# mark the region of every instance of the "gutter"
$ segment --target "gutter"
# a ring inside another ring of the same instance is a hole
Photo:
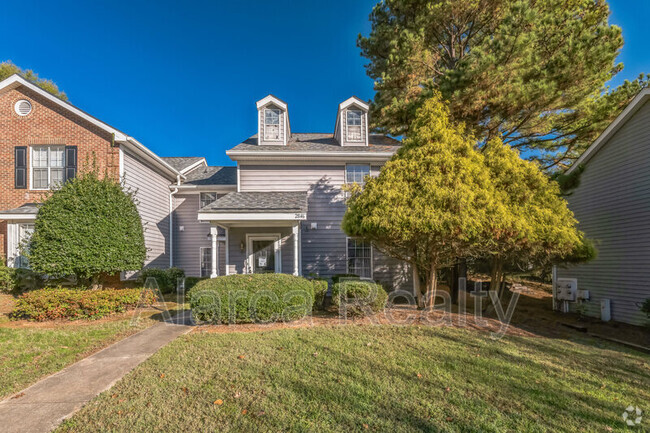
[[[173,255],[174,251],[173,244],[173,196],[178,192],[178,188],[174,188],[174,190],[170,192],[169,197],[169,246],[170,244],[169,268],[173,267]],[[180,178],[181,176],[180,173],[177,177],[176,186],[180,186],[181,182]]]

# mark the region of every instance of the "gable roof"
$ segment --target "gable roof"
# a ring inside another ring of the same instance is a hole
[[[0,82],[0,92],[13,89],[24,86],[51,102],[63,108],[79,117],[103,130],[113,135],[115,142],[123,145],[142,157],[148,162],[172,178],[182,174],[149,149],[133,138],[71,104],[55,96],[17,74],[14,74]]]
[[[368,111],[370,107],[369,107],[368,103],[365,102],[359,98],[355,96],[353,96],[339,104],[339,110],[343,110],[351,105],[357,105],[366,111]]]
[[[308,205],[308,195],[307,191],[291,191],[289,192],[231,192],[213,202],[200,210],[200,212],[221,213],[230,213],[234,212],[249,213],[283,212],[296,213],[306,213]]]
[[[203,163],[207,164],[204,157],[160,157],[165,161],[171,166],[178,171],[184,174],[194,168],[199,167]]]
[[[237,168],[234,166],[207,166],[205,167],[200,167],[189,172],[188,172],[185,180],[182,185],[202,186],[219,185],[237,186]]]
[[[566,172],[568,175],[581,165],[587,163],[622,126],[650,99],[650,89],[647,88],[640,91],[637,95],[619,115],[583,153],[571,166]]]
[[[272,103],[277,106],[286,111],[287,109],[287,103],[284,101],[271,94],[268,95],[262,99],[256,102],[257,109],[259,109],[271,103]]]

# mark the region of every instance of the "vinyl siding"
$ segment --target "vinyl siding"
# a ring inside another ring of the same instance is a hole
[[[199,199],[199,193],[193,194],[176,194],[174,197],[174,211],[173,215],[174,229],[174,266],[184,269],[186,276],[200,277],[200,247],[211,247],[210,228],[210,224],[198,221]],[[225,275],[225,242],[221,241],[219,244],[219,275]],[[224,231],[220,228],[220,234],[223,235]],[[183,226],[183,231],[179,230]]]
[[[167,268],[169,264],[168,248],[169,222],[169,190],[170,180],[161,175],[147,166],[135,156],[124,150],[124,178],[125,186],[135,192],[136,204],[142,221],[147,252],[145,267]]]
[[[240,191],[309,191],[307,219],[302,222],[302,275],[315,274],[326,277],[347,272],[346,254],[347,244],[347,237],[341,229],[341,222],[346,209],[344,193],[340,190],[345,181],[345,165],[285,165],[281,166],[261,165],[240,165]],[[379,279],[389,287],[410,290],[410,272],[404,273],[404,266],[399,261],[388,258],[375,259],[375,279]],[[372,167],[373,174],[378,173],[380,167]],[[316,229],[311,228],[312,223],[318,224]],[[273,232],[272,228],[266,231]]]
[[[588,314],[595,317],[600,317],[600,299],[611,299],[612,320],[640,325],[646,322],[644,315],[640,313],[637,304],[650,297],[650,200],[650,103],[645,103],[634,116],[629,119],[587,163],[581,176],[579,185],[568,198],[569,205],[579,222],[579,228],[597,243],[598,258],[590,263],[558,269],[558,278],[578,278],[578,290],[590,290],[591,300],[584,303]]]

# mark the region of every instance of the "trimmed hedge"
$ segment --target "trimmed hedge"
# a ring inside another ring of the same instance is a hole
[[[332,283],[335,284],[339,283],[341,279],[346,280],[360,280],[360,276],[355,274],[337,274],[333,276],[332,277]]]
[[[217,323],[244,323],[267,322],[278,320],[289,321],[301,318],[312,311],[314,295],[314,285],[308,280],[301,277],[285,274],[237,274],[200,281],[188,293],[193,316],[196,320]]]
[[[60,319],[76,320],[81,319],[97,319],[111,314],[123,312],[130,308],[137,307],[144,295],[143,305],[150,305],[156,302],[155,294],[150,291],[143,291],[143,289],[104,289],[94,290],[75,288],[46,288],[25,293],[19,297],[10,316],[14,319],[27,319],[35,321],[40,321]]]
[[[378,312],[384,309],[388,296],[383,287],[379,284],[369,281],[360,280],[356,281],[344,281],[334,284],[332,291],[332,302],[337,308],[341,306],[343,300],[346,305],[346,310],[348,314],[359,316],[367,315],[370,312]]]
[[[324,304],[324,300],[328,290],[328,280],[320,278],[316,278],[311,280],[313,285],[314,295],[314,308],[322,308]]]
[[[161,293],[166,294],[176,292],[178,278],[184,278],[185,274],[184,270],[179,268],[174,267],[166,269],[152,268],[148,268],[141,270],[138,280],[140,284],[145,285],[147,278],[151,277],[155,278]]]

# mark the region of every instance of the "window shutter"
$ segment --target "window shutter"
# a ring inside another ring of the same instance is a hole
[[[27,148],[26,146],[15,146],[15,189],[27,189],[26,180],[27,164],[26,160]]]
[[[65,181],[72,179],[76,177],[77,169],[77,146],[65,146]]]

